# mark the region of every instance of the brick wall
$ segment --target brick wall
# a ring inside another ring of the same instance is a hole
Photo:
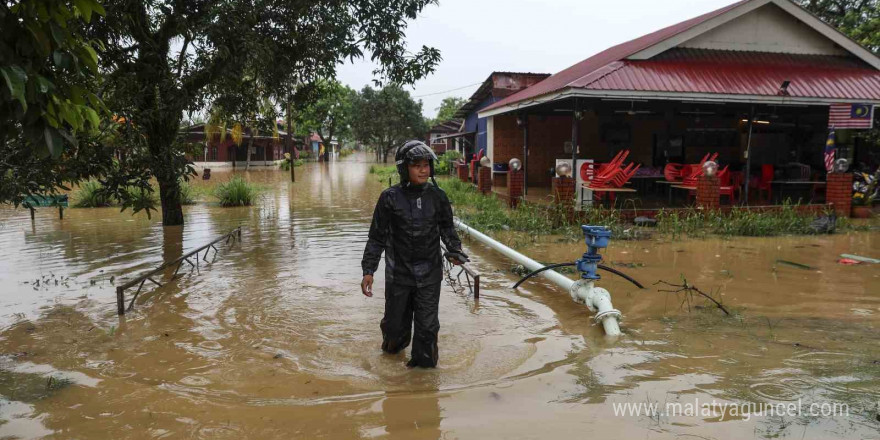
[[[457,174],[459,178],[462,182],[467,182],[468,180],[468,165],[464,164],[458,164],[460,165],[456,165],[457,173]]]
[[[853,175],[850,173],[830,173],[827,175],[826,198],[826,202],[833,205],[838,216],[844,216],[849,217],[851,212],[852,198],[852,189]]]
[[[523,177],[524,175],[522,170],[518,170],[516,171],[510,171],[506,176],[509,200],[510,207],[515,208],[519,203],[523,196]]]
[[[575,179],[568,177],[552,178],[552,193],[554,197],[554,202],[558,204],[569,205],[573,205],[575,193]]]
[[[478,188],[481,193],[487,194],[491,192],[492,188],[492,169],[488,167],[479,167],[478,176]]]
[[[696,197],[696,202],[697,206],[707,209],[717,209],[720,204],[720,189],[719,178],[715,176],[710,177],[705,175],[698,178],[697,182]]]

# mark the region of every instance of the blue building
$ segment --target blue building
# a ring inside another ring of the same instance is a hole
[[[488,77],[454,116],[464,120],[459,132],[444,137],[454,140],[455,149],[461,152],[468,160],[479,151],[487,149],[488,141],[488,117],[478,117],[478,112],[484,108],[500,100],[535,84],[547,78],[550,74],[539,73],[493,72]]]

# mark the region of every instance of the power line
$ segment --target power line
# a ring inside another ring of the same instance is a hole
[[[413,97],[413,98],[417,98],[436,95],[443,94],[463,89],[482,84],[484,82],[482,81],[479,82],[460,87],[452,89],[439,92],[432,93],[414,96]]]

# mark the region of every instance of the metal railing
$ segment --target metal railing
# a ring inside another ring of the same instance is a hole
[[[460,279],[464,274],[468,291],[472,293],[475,300],[479,300],[480,290],[480,282],[481,274],[471,267],[470,263],[466,263],[456,266],[444,258],[443,260],[445,276],[447,284],[455,291],[460,294],[464,293],[465,286]],[[460,270],[454,277],[452,271],[457,266]],[[441,248],[444,254],[447,250],[441,240]]]
[[[215,258],[219,252],[215,245],[220,242],[225,240],[225,244],[241,240],[241,225],[228,233],[170,262],[165,262],[156,268],[149,271],[117,287],[116,291],[117,295],[117,308],[118,315],[124,315],[126,311],[125,304],[125,291],[137,285],[138,287],[130,302],[127,310],[129,311],[133,308],[134,304],[146,281],[150,281],[160,287],[164,285],[154,279],[155,275],[176,265],[175,271],[170,280],[177,278],[179,270],[184,262],[188,263],[192,268],[197,270],[199,266],[200,254],[204,249],[205,253],[200,258],[207,263],[207,256],[212,248],[215,253]]]

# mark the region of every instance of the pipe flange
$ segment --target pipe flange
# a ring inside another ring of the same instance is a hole
[[[615,317],[618,321],[622,321],[622,315],[620,311],[616,309],[612,309],[602,312],[598,313],[593,317],[596,324],[601,324],[604,319],[610,317]]]

